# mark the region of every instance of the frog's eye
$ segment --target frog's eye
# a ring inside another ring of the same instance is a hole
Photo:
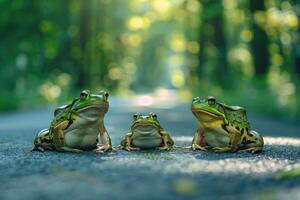
[[[157,119],[157,114],[154,113],[152,112],[148,114],[152,117],[152,118]]]
[[[135,113],[133,116],[134,119],[137,119],[140,115],[140,113]]]
[[[192,102],[193,100],[193,102],[199,100],[201,98],[198,97],[194,97],[196,98],[193,98]]]
[[[103,95],[104,97],[108,98],[109,97],[109,93],[108,92],[104,92]]]
[[[80,95],[80,99],[86,99],[89,95],[89,91],[87,90],[85,90],[81,92]]]
[[[101,90],[97,93],[100,95],[102,95],[107,98],[109,97],[109,93],[103,90]]]
[[[213,97],[208,97],[207,100],[208,104],[211,105],[215,105],[216,103],[216,99]]]

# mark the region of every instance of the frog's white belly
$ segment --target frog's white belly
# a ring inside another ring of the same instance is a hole
[[[162,145],[162,138],[158,131],[154,129],[152,130],[143,132],[137,131],[134,132],[132,138],[132,143],[135,147],[144,148],[153,148],[158,147]]]
[[[228,146],[230,142],[230,138],[227,132],[224,130],[220,128],[221,129],[206,129],[205,132],[205,140],[208,145],[214,147],[224,147]]]
[[[83,148],[88,148],[96,145],[97,143],[97,139],[99,132],[99,127],[101,127],[103,122],[100,118],[99,120],[92,121],[92,123],[85,120],[75,120],[73,124],[65,131],[65,135],[64,140],[65,145],[69,147],[82,149]]]

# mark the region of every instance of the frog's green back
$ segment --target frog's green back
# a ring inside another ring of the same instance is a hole
[[[243,107],[235,106],[228,106],[224,104],[219,104],[223,107],[225,114],[225,115],[229,123],[234,126],[238,126],[244,128],[244,130],[248,132],[250,129],[250,125],[248,120],[246,111]]]

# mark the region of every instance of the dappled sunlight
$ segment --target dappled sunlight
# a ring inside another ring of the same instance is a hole
[[[174,0],[142,0],[120,1],[105,0],[93,1],[68,1],[60,4],[53,2],[41,2],[34,4],[30,2],[12,0],[19,6],[8,5],[3,7],[3,30],[10,30],[15,27],[13,31],[3,33],[3,46],[0,50],[3,56],[1,84],[3,97],[0,102],[0,109],[5,110],[28,108],[33,105],[54,104],[63,104],[84,88],[93,91],[104,89],[116,96],[142,95],[136,103],[140,106],[151,106],[163,102],[155,95],[160,88],[175,90],[179,99],[189,100],[194,96],[214,95],[238,104],[243,104],[247,109],[268,114],[297,118],[300,114],[299,99],[298,36],[299,28],[298,3],[287,1],[247,1],[243,2],[226,0],[218,1]],[[261,102],[272,100],[275,102],[264,107]],[[7,97],[12,91],[14,101]],[[36,100],[35,104],[31,104],[31,99]],[[26,22],[22,21],[23,18],[29,18]]]

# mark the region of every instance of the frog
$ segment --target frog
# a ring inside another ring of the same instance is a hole
[[[51,122],[50,127],[42,130],[37,134],[34,140],[34,146],[33,150],[41,151],[50,150],[66,152],[79,152],[91,150],[97,152],[106,152],[112,149],[111,140],[109,135],[104,125],[104,117],[109,108],[108,96],[109,97],[108,92],[101,90],[97,94],[93,94],[88,90],[83,90],[77,98],[76,98],[69,104],[56,108],[54,112],[54,117]],[[99,138],[100,138],[103,144],[98,144]]]
[[[194,151],[197,150],[208,151],[206,150],[211,149],[216,152],[234,152],[241,151],[248,152],[252,153],[261,152],[264,144],[264,141],[262,135],[255,131],[250,129],[250,125],[245,108],[238,106],[229,106],[223,103],[218,102],[215,97],[211,96],[201,99],[200,97],[196,97],[192,100],[191,109],[192,112],[199,122],[199,126],[192,141],[192,148]]]
[[[169,133],[164,130],[161,125],[157,118],[157,114],[151,112],[147,115],[143,115],[139,113],[135,113],[133,116],[133,119],[131,127],[131,131],[125,135],[125,138],[121,142],[121,148],[128,151],[134,151],[151,149],[162,150],[171,150],[174,144],[174,142]]]

